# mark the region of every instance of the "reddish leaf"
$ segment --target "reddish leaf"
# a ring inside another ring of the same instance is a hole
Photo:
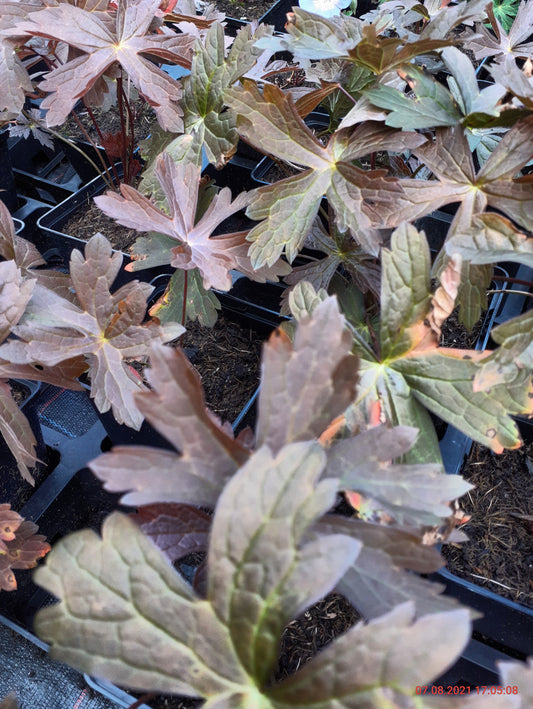
[[[206,552],[208,544],[208,538],[212,517],[196,507],[184,504],[173,504],[167,503],[142,506],[133,518],[139,523],[143,532],[153,540],[172,562],[181,558],[192,552]]]
[[[196,222],[200,169],[191,164],[186,165],[176,164],[165,151],[158,159],[155,174],[167,199],[170,211],[168,215],[135,189],[126,185],[121,186],[122,197],[112,192],[94,199],[99,208],[121,224],[146,232],[157,232],[171,237],[175,244],[168,247],[166,261],[173,267],[187,270],[199,268],[205,289],[212,287],[228,291],[232,284],[229,270],[236,269],[257,281],[276,280],[278,276],[287,274],[290,269],[282,261],[273,267],[254,270],[248,256],[247,232],[243,231],[211,237],[213,232],[226,218],[249,205],[249,193],[243,192],[232,202],[230,188],[224,188],[215,195],[201,218]],[[141,268],[144,260],[148,264],[151,256],[150,241],[145,239],[136,243],[135,255]],[[158,263],[165,263],[163,254]],[[154,248],[160,248],[156,242]]]
[[[59,40],[81,51],[71,60],[50,72],[40,86],[41,90],[52,93],[42,103],[42,108],[48,109],[47,122],[50,127],[63,123],[78,99],[86,94],[100,77],[117,61],[147,101],[153,106],[162,127],[166,130],[177,132],[183,130],[182,111],[178,103],[181,93],[181,85],[142,55],[147,54],[157,56],[190,69],[190,54],[194,38],[186,34],[150,34],[150,25],[159,6],[160,0],[126,0],[120,3],[113,19],[106,22],[97,15],[79,7],[63,3],[58,6],[31,13],[27,20],[18,23],[15,28],[16,33]]]
[[[18,588],[13,569],[29,569],[37,566],[37,561],[50,551],[50,546],[45,540],[45,536],[37,534],[38,527],[32,521],[22,521],[16,532],[15,538],[5,543],[6,551],[0,550],[0,590],[14,590]]]

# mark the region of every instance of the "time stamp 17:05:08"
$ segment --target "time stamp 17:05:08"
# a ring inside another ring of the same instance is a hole
[[[452,685],[448,686],[417,686],[414,692],[418,695],[423,695],[427,694],[436,695],[468,695],[472,694],[485,695],[517,695],[519,691],[517,686],[505,686],[491,685],[483,686]]]

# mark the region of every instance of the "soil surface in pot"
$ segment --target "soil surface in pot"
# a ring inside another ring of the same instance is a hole
[[[137,230],[119,225],[114,220],[103,213],[96,205],[91,198],[90,202],[79,207],[62,227],[63,232],[79,239],[87,241],[95,234],[99,232],[105,235],[110,242],[113,248],[120,251],[126,252],[129,248],[141,234]]]
[[[181,344],[189,351],[191,360],[201,377],[206,399],[206,405],[223,421],[233,422],[253,394],[259,383],[260,375],[260,360],[262,339],[253,329],[241,325],[220,314],[213,328],[204,327],[195,322],[189,322]]]
[[[216,9],[220,12],[224,12],[227,17],[249,21],[260,18],[274,5],[276,0],[215,0]],[[206,6],[211,4],[212,0],[208,0],[200,4]]]
[[[533,442],[515,451],[506,451],[500,455],[493,454],[490,450],[478,444],[474,444],[467,463],[462,471],[463,477],[477,487],[461,499],[460,504],[465,513],[471,515],[471,520],[462,528],[469,538],[468,543],[444,545],[442,549],[449,571],[458,576],[518,603],[533,608]]]
[[[133,122],[135,145],[140,140],[146,138],[150,133],[153,125],[157,122],[156,115],[152,107],[144,99],[140,98],[132,103]],[[116,105],[105,111],[101,108],[94,108],[93,113],[98,127],[102,135],[113,134],[121,130],[120,114]],[[92,140],[101,146],[102,140],[87,110],[83,107],[77,114],[79,121]],[[67,136],[83,141],[87,141],[87,137],[83,132],[74,118],[70,114],[61,131]]]

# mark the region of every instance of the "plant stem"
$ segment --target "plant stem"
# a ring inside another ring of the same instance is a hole
[[[117,76],[117,99],[121,129],[121,157],[124,168],[124,174],[127,181],[128,177],[126,143],[126,127],[124,117],[123,96],[122,75]]]
[[[83,126],[80,120],[73,110],[71,113],[78,126],[90,144],[91,144],[104,168],[104,173],[107,173],[109,169],[106,165],[100,150]],[[104,142],[103,137],[99,128],[92,110],[88,105],[84,103],[85,108],[86,108],[101,141]],[[117,184],[116,188],[112,183],[111,179],[108,184],[111,184],[111,189],[118,192],[119,177],[113,162],[111,158],[106,153]],[[103,178],[104,174],[99,171]]]
[[[523,291],[504,289],[492,289],[494,290],[489,290],[488,289],[487,294],[492,294],[505,293],[509,295],[522,295],[533,298],[533,293],[527,292],[528,291]]]
[[[132,704],[130,705],[129,705],[128,709],[137,709],[144,703],[153,699],[157,696],[155,693],[149,693],[151,694],[146,694],[142,696]]]
[[[507,276],[493,276],[492,280],[498,282],[506,282],[526,286],[533,289],[533,282],[525,280],[515,278]]]
[[[181,323],[183,327],[185,327],[186,319],[187,291],[188,291],[188,270],[184,270],[183,298],[182,307],[182,314]],[[179,345],[181,346],[184,334],[182,334],[178,341]]]
[[[134,161],[134,148],[133,150],[135,136],[134,129],[134,118],[130,103],[124,91],[122,77],[120,77],[120,89],[128,114],[128,124],[126,126],[126,131],[123,135],[124,139],[127,134],[127,147],[128,151],[127,166],[127,170],[126,174],[127,184],[132,184],[133,176],[132,172]],[[122,112],[121,114],[121,127],[122,125]]]

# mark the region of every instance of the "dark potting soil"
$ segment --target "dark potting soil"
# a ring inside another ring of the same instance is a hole
[[[309,607],[303,614],[293,621],[286,627],[282,636],[278,666],[275,676],[276,683],[293,674],[304,665],[326,645],[349,629],[360,617],[351,604],[341,594],[331,593],[317,603]]]
[[[504,452],[498,456],[479,444],[474,444],[467,463],[462,472],[463,477],[477,487],[459,500],[461,507],[472,518],[463,528],[469,539],[468,543],[443,545],[442,553],[447,562],[447,568],[456,575],[511,600],[533,609],[533,442],[517,450]]]
[[[278,664],[273,677],[273,684],[280,682],[285,678],[295,673],[313,657],[325,646],[337,637],[348,630],[360,617],[355,610],[343,596],[335,593],[331,593],[319,602],[309,607],[301,616],[289,623],[282,634]],[[198,709],[203,705],[203,701],[168,695],[161,695],[155,698],[150,695],[144,695],[144,702],[153,709]],[[142,698],[139,693],[134,695]]]
[[[206,399],[206,405],[223,421],[233,422],[253,394],[259,383],[260,375],[260,361],[262,338],[253,330],[220,315],[213,328],[206,328],[195,322],[189,322],[181,344],[192,352],[191,360],[201,377]]]
[[[96,233],[100,232],[106,236],[114,249],[126,252],[129,248],[141,234],[136,230],[117,224],[114,219],[110,218],[101,211],[92,200],[79,207],[72,215],[62,228],[63,232],[79,239],[87,241]]]
[[[131,104],[134,119],[133,124],[135,144],[148,136],[157,120],[154,110],[144,99],[140,98]],[[104,135],[113,134],[121,130],[120,114],[117,106],[113,106],[105,112],[102,108],[94,108],[93,113],[100,132]],[[96,144],[101,145],[102,141],[87,110],[83,107],[76,115],[89,136]],[[80,128],[74,118],[70,115],[61,130],[66,136],[87,142],[87,137]]]
[[[251,20],[258,19],[264,15],[273,5],[276,0],[215,0],[216,9],[220,12],[224,12],[227,17],[231,17],[235,19]]]
[[[442,325],[441,341],[439,346],[443,347],[461,349],[474,349],[483,329],[485,314],[483,313],[481,317],[471,330],[461,323],[459,319],[459,312],[456,307]]]

